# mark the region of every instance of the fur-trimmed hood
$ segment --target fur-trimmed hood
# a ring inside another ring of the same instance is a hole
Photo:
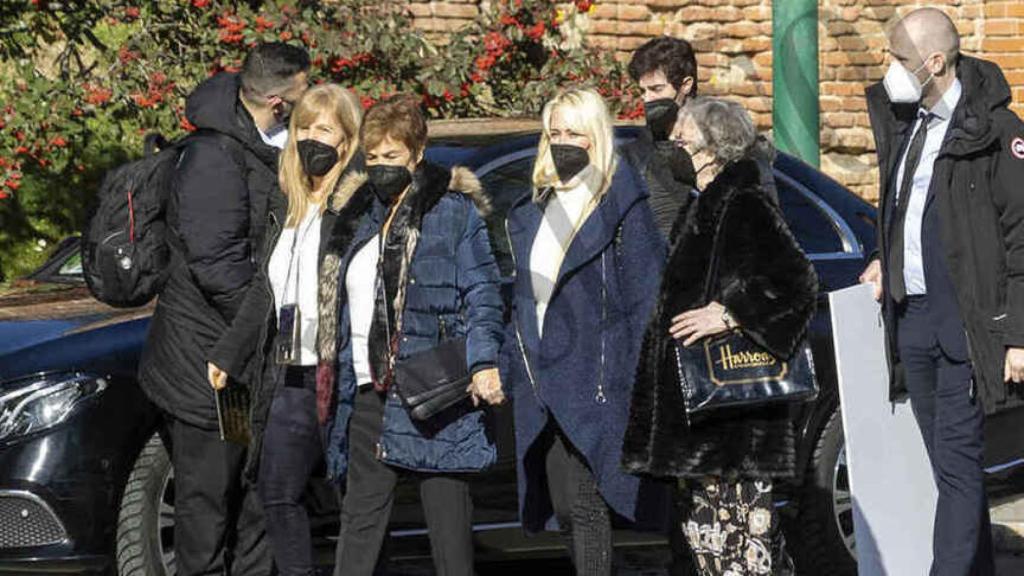
[[[448,170],[425,162],[415,171],[414,180],[418,189],[434,188],[435,191],[461,193],[471,198],[481,216],[488,216],[492,209],[490,199],[476,175],[468,167],[456,166]],[[360,190],[367,193],[373,193],[367,185],[369,176],[363,171],[353,171],[342,178],[328,200],[328,209],[339,214],[353,199]],[[436,187],[437,181],[445,179],[445,173],[449,174],[447,187],[443,189]]]

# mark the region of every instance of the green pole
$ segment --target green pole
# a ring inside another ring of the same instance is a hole
[[[773,55],[773,128],[775,144],[780,150],[797,156],[813,166],[820,166],[819,145],[819,124],[818,21],[818,0],[773,0],[772,5],[773,28],[772,33]]]

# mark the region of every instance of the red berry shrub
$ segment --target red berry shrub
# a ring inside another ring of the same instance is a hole
[[[40,262],[47,247],[80,230],[93,192],[107,169],[140,153],[143,135],[156,131],[175,138],[196,128],[184,116],[185,97],[196,84],[213,73],[238,71],[246,51],[260,41],[285,41],[306,46],[313,60],[313,81],[334,81],[354,89],[364,107],[397,92],[418,94],[427,113],[433,118],[536,115],[557,87],[571,81],[595,85],[621,114],[636,115],[636,98],[626,91],[622,64],[581,42],[592,0],[558,4],[549,0],[494,0],[474,23],[437,45],[415,28],[404,1],[368,0],[235,2],[227,0],[82,0],[74,3],[37,0],[0,13],[0,133],[0,277],[14,278]]]

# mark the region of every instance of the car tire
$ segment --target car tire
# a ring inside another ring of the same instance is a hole
[[[120,506],[116,545],[116,557],[119,576],[172,576],[176,574],[173,550],[173,471],[169,456],[159,436],[155,433],[146,444],[136,460],[125,489]]]
[[[831,576],[857,576],[857,570],[853,532],[852,504],[845,455],[845,443],[840,409],[836,407],[819,434],[800,492],[798,512],[793,522],[791,535],[787,540],[799,574],[827,574]]]

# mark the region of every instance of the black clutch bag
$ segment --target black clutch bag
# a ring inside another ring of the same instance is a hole
[[[718,336],[706,338],[688,347],[678,340],[674,342],[677,368],[687,417],[724,408],[763,405],[782,402],[792,403],[813,400],[818,392],[811,349],[806,339],[801,342],[793,356],[787,359],[777,357],[754,342],[739,329]],[[711,302],[717,279],[719,262],[718,245],[720,230],[716,231],[704,294],[705,302]],[[719,221],[724,220],[724,212]]]
[[[397,391],[412,419],[423,422],[469,397],[467,390],[472,378],[467,366],[465,337],[444,341],[434,348],[414,354],[395,363],[395,383]]]

